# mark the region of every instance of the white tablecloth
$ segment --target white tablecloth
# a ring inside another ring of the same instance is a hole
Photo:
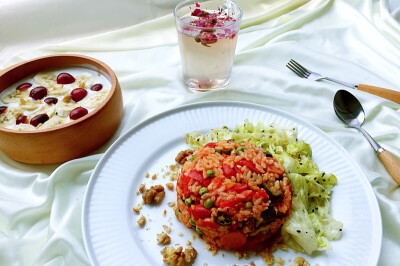
[[[213,100],[238,100],[270,106],[296,115],[320,128],[344,146],[365,172],[378,200],[383,219],[383,239],[379,265],[398,265],[400,250],[400,190],[377,158],[372,148],[358,131],[345,127],[336,117],[332,107],[334,93],[343,87],[327,82],[316,82],[298,78],[284,66],[292,58],[312,69],[349,82],[370,84],[400,90],[400,13],[395,1],[379,0],[270,0],[240,0],[244,13],[230,85],[227,90],[200,94],[188,93],[183,82],[172,8],[178,3],[173,0],[64,1],[58,0],[4,1],[0,3],[0,69],[27,59],[49,54],[62,53],[84,54],[103,61],[113,68],[119,79],[123,91],[124,113],[122,124],[113,138],[104,146],[89,156],[59,165],[29,165],[15,162],[0,152],[0,265],[88,265],[89,261],[84,248],[81,229],[82,199],[90,176],[100,157],[118,137],[139,122],[165,110],[189,103]],[[366,93],[352,90],[353,94],[361,101],[366,112],[365,128],[385,149],[400,158],[400,117],[398,104]]]

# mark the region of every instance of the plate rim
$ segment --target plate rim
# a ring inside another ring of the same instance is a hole
[[[299,117],[277,108],[255,103],[240,101],[199,101],[201,102],[190,103],[171,108],[146,118],[130,128],[124,133],[113,143],[110,146],[102,156],[96,165],[91,175],[85,190],[82,207],[81,216],[81,227],[83,240],[86,253],[92,265],[99,265],[93,249],[90,245],[91,241],[89,237],[87,217],[88,203],[89,196],[93,191],[94,186],[100,172],[100,169],[113,153],[117,147],[133,134],[141,129],[154,122],[170,115],[197,108],[214,107],[224,107],[228,106],[233,107],[238,106],[250,109],[262,109],[263,112],[269,112],[288,117],[292,120],[303,123],[308,127],[314,130],[334,144],[341,152],[345,153],[350,160],[352,165],[361,176],[360,181],[367,191],[372,197],[370,198],[371,208],[377,209],[378,217],[373,217],[376,227],[376,239],[379,240],[376,256],[371,258],[373,265],[377,265],[381,254],[383,229],[382,226],[382,217],[377,198],[369,181],[365,173],[360,166],[344,147],[332,137],[321,129],[309,122]]]

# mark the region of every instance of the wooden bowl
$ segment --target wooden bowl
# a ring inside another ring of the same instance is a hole
[[[0,150],[13,159],[21,162],[33,164],[41,164],[60,163],[87,155],[101,146],[112,137],[119,126],[122,117],[123,109],[123,105],[121,89],[116,76],[112,69],[104,63],[96,59],[80,55],[52,55],[42,57],[24,62],[13,66],[0,73],[0,92],[27,76],[46,70],[54,68],[69,67],[82,67],[98,71],[108,78],[111,82],[111,89],[105,101],[98,107],[84,116],[76,120],[57,127],[33,131],[18,131],[0,127]]]

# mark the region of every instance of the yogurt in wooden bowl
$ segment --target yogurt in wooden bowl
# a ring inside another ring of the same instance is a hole
[[[120,123],[123,109],[121,89],[117,79],[112,69],[102,62],[95,59],[79,55],[54,55],[31,60],[11,67],[4,73],[0,75],[0,149],[8,156],[18,161],[35,164],[59,163],[84,156],[101,146],[114,134]]]

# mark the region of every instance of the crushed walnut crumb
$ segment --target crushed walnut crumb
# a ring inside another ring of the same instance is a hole
[[[139,191],[140,193],[144,193],[146,184],[144,183],[142,184],[140,184],[139,187]]]
[[[155,175],[152,175],[151,179],[154,180],[157,178],[157,174],[153,174]]]
[[[146,222],[146,218],[142,215],[138,218],[137,222],[140,227],[144,227],[144,226]]]
[[[149,178],[150,176],[149,172],[146,172],[145,175],[146,178]]]
[[[142,198],[144,202],[144,204],[156,204],[160,203],[163,199],[165,195],[164,187],[161,185],[155,185],[157,186],[153,186],[145,191],[142,196]]]
[[[167,246],[169,247],[164,247],[161,251],[161,252],[163,256],[163,262],[170,265],[182,266],[188,264],[193,264],[193,263],[197,256],[197,251],[191,246],[187,247],[184,251],[182,246],[178,246],[176,249],[172,246]]]
[[[284,265],[284,260],[280,257],[279,256],[276,260],[276,266],[280,266]]]
[[[304,259],[306,258],[302,257],[296,257],[293,262],[294,262],[293,266],[310,266],[309,262]]]
[[[141,209],[142,209],[142,206],[139,202],[136,207],[133,207],[133,211],[137,214],[139,214]]]
[[[163,225],[164,230],[168,233],[172,232],[171,231],[171,227],[167,226],[168,225]]]
[[[168,202],[168,205],[169,207],[173,207],[177,204],[174,202]]]
[[[167,214],[167,212],[164,208],[163,215],[164,216],[168,215]]]
[[[174,188],[174,184],[170,182],[165,184],[167,185],[166,186],[169,190],[173,190]]]
[[[275,259],[272,253],[268,251],[264,251],[260,253],[262,257],[266,263],[267,265],[271,265],[275,263]]]
[[[156,234],[158,243],[158,245],[166,245],[170,244],[171,240],[171,238],[164,232],[163,232],[159,234]]]
[[[192,244],[191,241],[188,240],[186,243],[186,245],[190,246]]]
[[[179,231],[178,236],[183,236],[183,234],[184,233],[180,232]]]

